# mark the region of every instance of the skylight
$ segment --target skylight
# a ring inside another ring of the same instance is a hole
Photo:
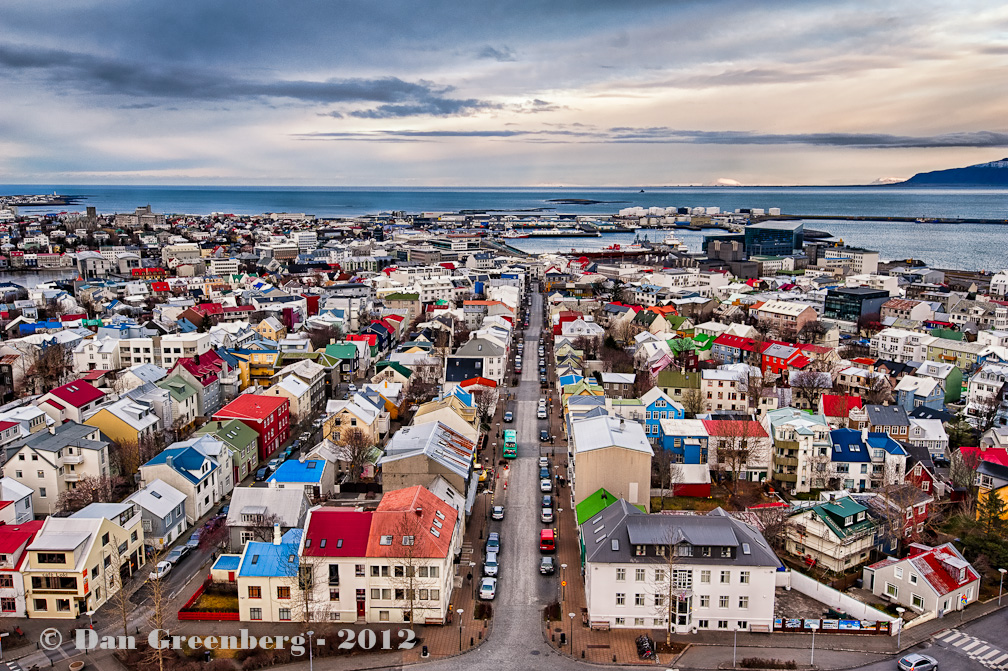
[[[152,491],[151,494],[154,498],[159,499],[163,498],[162,497],[162,496],[159,492],[155,491]]]
[[[436,529],[432,527],[431,526],[430,531],[435,537],[440,537],[440,532]]]
[[[619,551],[619,543],[618,539],[612,539],[611,542],[611,547],[612,551]]]
[[[337,542],[337,548],[342,548],[343,543],[343,539],[338,539]]]
[[[255,553],[252,557],[251,562],[253,565],[257,564],[259,559],[259,555]]]
[[[403,535],[402,538],[402,545],[407,546],[413,546],[415,538],[413,535]]]
[[[439,519],[444,520],[445,518],[444,514],[439,510],[436,510],[435,514]]]
[[[751,553],[751,547],[749,543],[743,543],[742,546],[742,550],[744,555],[750,555]]]
[[[325,548],[327,543],[327,539],[324,538],[320,540],[319,548]]]

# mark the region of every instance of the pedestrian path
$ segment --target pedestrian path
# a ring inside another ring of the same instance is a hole
[[[983,640],[960,632],[954,629],[950,629],[939,633],[934,636],[935,640],[945,647],[963,654],[969,658],[980,663],[986,668],[998,671],[1008,669],[1008,653]]]

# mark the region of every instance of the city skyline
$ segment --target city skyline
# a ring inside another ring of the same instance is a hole
[[[1008,52],[1008,8],[981,2],[948,4],[899,2],[883,8],[864,2],[823,3],[643,2],[500,3],[488,8],[444,1],[417,7],[407,3],[222,3],[198,7],[120,2],[9,2],[0,31],[0,86],[9,93],[0,114],[0,181],[9,183],[532,186],[859,184],[995,160],[1008,154],[1008,128],[1004,121]]]

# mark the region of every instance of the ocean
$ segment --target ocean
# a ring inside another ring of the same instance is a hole
[[[75,198],[74,205],[62,207],[23,208],[25,214],[83,210],[93,204],[100,213],[131,212],[138,206],[150,204],[155,212],[179,214],[294,212],[329,218],[397,211],[410,213],[470,210],[496,212],[607,215],[627,207],[720,207],[723,212],[743,208],[777,208],[789,215],[984,219],[1008,221],[1008,189],[876,187],[735,187],[519,188],[273,187],[106,186],[86,185],[0,185],[0,195],[55,192]],[[917,258],[937,267],[980,270],[1004,268],[1008,244],[1008,227],[986,224],[931,224],[811,220],[805,227],[828,231],[848,244],[878,249],[884,259]],[[615,234],[594,238],[520,240],[518,246],[531,252],[585,250],[632,242],[635,235]],[[702,235],[684,230],[678,234],[693,250],[699,249]],[[654,240],[664,237],[659,231],[640,231]],[[585,203],[555,202],[565,199],[579,199]]]

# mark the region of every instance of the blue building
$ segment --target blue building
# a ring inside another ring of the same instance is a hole
[[[908,413],[921,406],[936,410],[944,410],[945,393],[940,380],[936,378],[907,375],[901,380],[894,390],[897,405],[903,407]]]
[[[665,419],[673,419],[680,420],[685,418],[684,406],[672,399],[658,387],[654,387],[641,396],[640,401],[644,411],[645,423],[645,432],[651,444],[658,444],[661,440],[661,431],[660,420]]]
[[[838,429],[830,432],[832,446],[830,472],[838,481],[837,485],[845,489],[863,491],[879,487],[885,484],[903,484],[907,451],[886,433],[849,429]]]
[[[665,419],[660,421],[660,437],[662,449],[673,454],[673,461],[677,463],[690,464],[708,464],[709,442],[709,434],[702,420],[692,419]]]

